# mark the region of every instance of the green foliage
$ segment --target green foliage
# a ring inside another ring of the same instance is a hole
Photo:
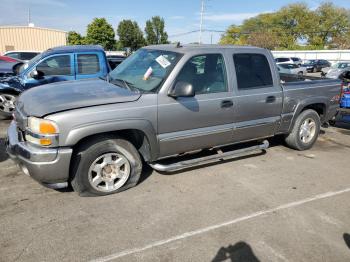
[[[146,36],[146,41],[148,45],[166,44],[169,43],[168,40],[168,36],[164,29],[165,27],[164,19],[159,16],[155,16],[148,20],[146,22],[145,32]]]
[[[124,20],[120,22],[118,26],[117,33],[119,37],[119,41],[122,47],[127,48],[125,47],[131,48],[131,51],[137,50],[139,48],[145,45],[145,40],[143,36],[143,34],[137,23],[137,22],[129,20]]]
[[[111,50],[114,48],[115,42],[115,33],[113,27],[107,22],[105,18],[94,18],[92,22],[88,25],[87,30],[87,34],[85,40],[87,44],[96,44],[100,45],[106,50]]]
[[[78,33],[74,31],[69,31],[68,33],[67,40],[67,44],[70,45],[81,45],[85,44],[85,40],[84,37],[83,37]]]
[[[222,44],[254,45],[270,49],[277,49],[281,50],[288,49],[324,49],[330,47],[348,46],[346,39],[348,39],[350,28],[350,12],[346,9],[337,7],[330,3],[323,3],[315,10],[309,9],[307,5],[303,3],[298,3],[287,5],[276,12],[261,14],[255,17],[245,20],[241,26],[234,25],[230,26],[222,36],[220,42]],[[307,45],[301,46],[300,43],[304,43]],[[341,44],[346,41],[345,45]]]

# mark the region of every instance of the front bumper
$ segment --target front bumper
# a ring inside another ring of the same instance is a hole
[[[67,186],[67,182],[69,177],[69,169],[72,152],[72,148],[42,148],[34,146],[24,141],[23,140],[21,134],[18,130],[15,121],[12,121],[8,129],[7,144],[6,150],[9,155],[21,168],[24,173],[31,176],[34,179],[44,185],[53,188],[61,188]]]

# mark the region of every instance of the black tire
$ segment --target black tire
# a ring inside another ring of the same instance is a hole
[[[120,192],[135,186],[139,181],[142,170],[142,163],[140,155],[136,149],[129,141],[122,139],[109,136],[101,136],[88,141],[78,148],[72,159],[71,178],[71,184],[74,190],[81,196],[99,196],[112,194]],[[97,159],[101,156],[109,153],[116,153],[126,158],[130,165],[130,171],[129,176],[125,183],[119,188],[115,190],[107,192],[103,192],[94,188],[89,181],[89,171],[90,167],[94,162]]]
[[[316,67],[313,68],[313,73],[317,73],[318,71]]]
[[[0,94],[0,117],[5,118],[3,119],[8,119],[12,118],[12,114],[14,111],[14,107],[13,110],[9,112],[5,111],[5,108],[4,103],[3,105],[5,99],[8,100],[10,99],[6,99],[11,97],[15,99],[14,101],[18,100],[17,99],[17,96],[13,94],[1,93]]]
[[[285,141],[289,147],[301,151],[310,149],[314,144],[316,141],[320,131],[321,121],[320,123],[320,118],[317,112],[311,109],[309,109],[302,112],[301,113],[297,118],[294,124],[293,128],[291,132],[285,139]],[[315,133],[311,140],[305,144],[302,140],[300,136],[300,132],[303,124],[306,119],[312,119],[315,123]]]

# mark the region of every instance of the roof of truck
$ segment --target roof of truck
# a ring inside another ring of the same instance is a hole
[[[57,53],[70,53],[82,51],[87,52],[89,52],[104,51],[102,47],[98,45],[74,45],[70,46],[60,46],[52,48],[49,49],[45,51],[46,54]]]
[[[186,53],[185,52],[199,51],[204,51],[222,49],[244,49],[248,50],[251,49],[258,50],[256,49],[264,50],[266,49],[252,46],[248,46],[228,45],[222,45],[214,44],[216,45],[200,44],[202,45],[196,44],[185,45],[171,44],[167,44],[165,45],[153,45],[145,47],[147,49],[155,49],[169,51]]]

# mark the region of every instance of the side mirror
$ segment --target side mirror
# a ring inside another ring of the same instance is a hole
[[[42,71],[34,70],[30,73],[30,77],[34,79],[40,79],[44,77],[44,73]]]
[[[193,97],[195,96],[195,92],[192,84],[191,84],[187,82],[180,81],[175,84],[175,85],[171,90],[168,95],[174,98],[181,97]]]

